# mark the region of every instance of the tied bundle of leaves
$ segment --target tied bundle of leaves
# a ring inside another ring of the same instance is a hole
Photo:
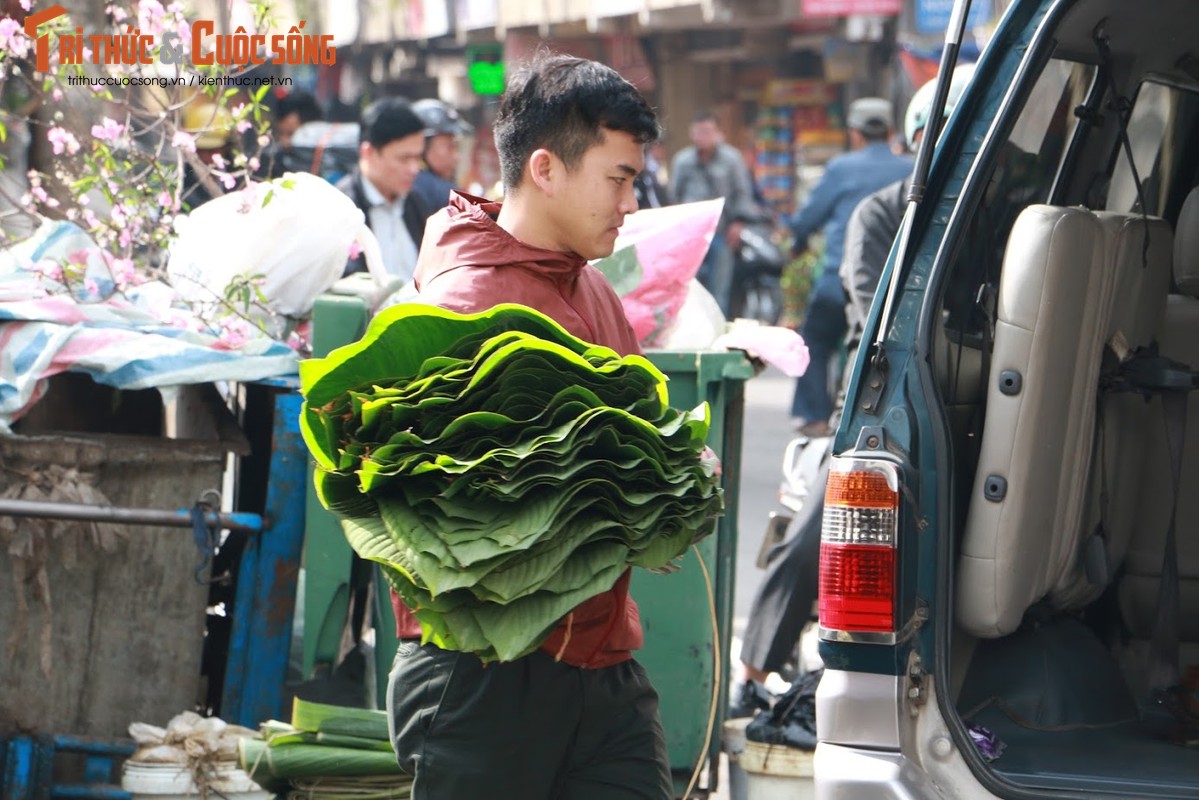
[[[463,315],[430,306],[400,304],[378,315],[361,341],[301,364],[302,433],[317,462],[316,487],[323,505],[340,515],[348,540],[361,557],[381,563],[388,580],[421,623],[424,639],[444,648],[474,653],[484,660],[512,660],[536,650],[560,619],[582,602],[611,588],[629,566],[667,571],[695,540],[710,532],[723,505],[713,465],[700,459],[709,425],[707,404],[685,412],[668,407],[665,376],[642,356],[627,356],[578,340],[544,315],[522,306],[502,305],[480,314]]]
[[[411,797],[412,780],[400,770],[389,739],[386,713],[382,711],[326,705],[294,698],[290,724],[273,720],[262,723],[260,735],[242,737],[238,743],[239,764],[254,780],[280,797],[308,800],[400,800]]]

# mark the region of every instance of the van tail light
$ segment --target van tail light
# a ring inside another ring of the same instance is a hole
[[[887,641],[896,631],[897,560],[896,555],[899,511],[898,469],[888,461],[836,456],[830,466],[823,513],[819,571],[819,615],[822,638],[834,640]]]

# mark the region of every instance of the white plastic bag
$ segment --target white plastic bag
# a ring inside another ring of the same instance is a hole
[[[253,738],[258,735],[258,731],[241,726],[228,724],[218,717],[202,717],[194,712],[187,711],[173,717],[165,728],[141,722],[134,722],[129,727],[130,736],[138,744],[138,750],[129,760],[141,763],[170,763],[187,764],[191,760],[237,761],[238,753],[238,739],[245,737]]]
[[[307,315],[317,297],[341,277],[354,245],[363,251],[373,274],[378,274],[379,247],[362,214],[350,198],[323,179],[307,173],[287,173],[283,177],[214,199],[176,220],[176,236],[169,249],[168,275],[179,296],[193,304],[216,304],[224,300],[226,288],[238,277],[263,276],[259,288],[271,311],[294,318]]]
[[[661,333],[653,346],[665,350],[705,350],[711,348],[712,344],[727,329],[726,320],[717,301],[698,280],[693,278],[689,283],[684,301],[677,314]]]

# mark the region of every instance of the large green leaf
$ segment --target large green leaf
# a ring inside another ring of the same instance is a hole
[[[489,336],[507,330],[520,330],[569,346],[574,343],[581,353],[591,349],[545,315],[519,305],[503,304],[481,313],[464,315],[433,306],[413,303],[389,307],[376,316],[361,340],[335,350],[325,357],[300,361],[299,368],[301,391],[306,400],[304,411],[309,412],[333,401],[348,389],[416,375],[428,357],[444,355],[463,339],[482,334]],[[315,457],[327,467],[333,467],[333,454],[326,449],[326,443],[313,428],[313,413],[302,413],[301,433]]]
[[[381,565],[388,580],[421,623],[424,639],[443,647],[473,652],[486,660],[516,658],[536,648],[562,617],[583,601],[609,589],[629,565],[669,571],[694,540],[709,532],[722,506],[713,468],[699,459],[710,425],[706,403],[685,412],[668,407],[665,377],[645,359],[582,343],[536,312],[511,305],[469,317],[426,306],[399,306],[378,318],[362,341],[302,368],[305,438],[318,461],[317,487],[322,503],[343,516],[343,528],[356,553]]]

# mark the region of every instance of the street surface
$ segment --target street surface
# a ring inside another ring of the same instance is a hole
[[[737,569],[734,608],[734,636],[739,637],[744,630],[753,597],[763,573],[755,564],[769,513],[780,508],[778,498],[783,453],[793,434],[790,423],[790,405],[795,381],[775,370],[770,369],[745,383],[745,406],[741,468],[742,472],[739,496]]]

